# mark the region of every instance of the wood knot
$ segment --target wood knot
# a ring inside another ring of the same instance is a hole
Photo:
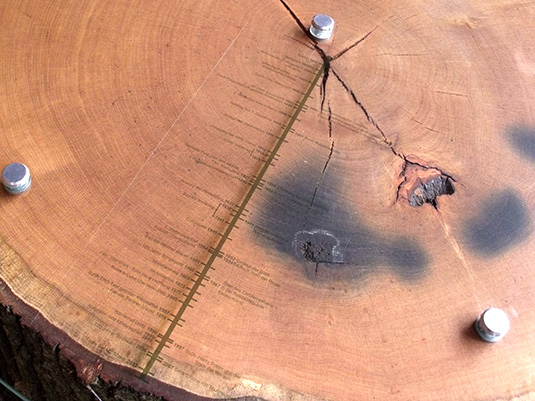
[[[456,181],[449,175],[444,173],[437,168],[427,166],[407,160],[404,164],[403,170],[400,174],[400,178],[403,178],[398,186],[397,197],[397,201],[403,200],[413,207],[420,207],[427,203],[432,205],[436,210],[437,206],[437,197],[444,195],[452,195],[455,191],[454,182]]]

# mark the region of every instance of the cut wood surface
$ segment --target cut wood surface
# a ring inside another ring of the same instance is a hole
[[[5,284],[3,302],[23,305],[23,322],[31,328],[59,332],[103,362],[97,366],[84,366],[85,357],[65,349],[79,370],[80,379],[90,382],[108,366],[113,366],[113,379],[172,399],[170,387],[211,398],[254,396],[269,400],[462,400],[529,399],[535,392],[535,285],[533,220],[535,207],[535,3],[516,0],[420,1],[283,0],[29,1],[0,2],[0,166],[19,161],[31,168],[33,189],[23,196],[0,195],[0,277]],[[479,314],[491,305],[503,309],[511,320],[511,332],[498,344],[481,342],[471,327]],[[321,12],[335,18],[335,33],[329,41],[315,44],[306,33],[311,18]]]

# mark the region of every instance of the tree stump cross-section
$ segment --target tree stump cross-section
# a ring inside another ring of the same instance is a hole
[[[147,399],[149,393],[170,400],[239,399],[290,400],[443,400],[532,399],[534,395],[535,322],[533,251],[535,128],[533,113],[535,94],[534,23],[535,5],[517,0],[472,0],[453,2],[405,0],[380,2],[339,0],[317,3],[300,0],[232,1],[193,0],[51,2],[14,0],[0,4],[0,166],[16,161],[28,165],[32,175],[32,189],[21,197],[0,193],[0,302],[7,307],[1,312],[0,349],[4,358],[0,376],[33,400],[92,399]],[[483,343],[472,328],[476,317],[491,305],[503,309],[511,321],[511,332],[498,344]],[[308,33],[310,19],[321,12],[335,19],[333,38],[316,43]],[[51,377],[71,378],[57,386]],[[43,348],[31,344],[43,337]]]

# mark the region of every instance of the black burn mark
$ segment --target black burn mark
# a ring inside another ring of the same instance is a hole
[[[298,258],[315,263],[325,263],[329,264],[336,263],[341,263],[340,244],[337,238],[329,232],[320,230],[308,231],[303,230],[299,232],[294,236],[293,243],[294,253]]]
[[[507,132],[508,139],[510,144],[513,148],[520,156],[529,161],[535,164],[535,127],[529,127],[520,125],[509,128]]]
[[[436,197],[443,195],[452,195],[455,191],[452,179],[449,177],[442,175],[420,184],[412,193],[409,200],[409,204],[414,207],[418,207],[428,203],[436,208],[437,204]]]
[[[293,174],[279,178],[265,186],[263,206],[257,209],[254,219],[256,234],[264,244],[294,259],[297,264],[288,264],[294,268],[301,266],[307,279],[322,282],[352,282],[361,280],[371,273],[391,269],[400,279],[410,281],[422,277],[428,265],[428,256],[419,244],[412,239],[392,236],[384,237],[361,222],[355,211],[350,199],[345,199],[337,192],[338,180],[334,179],[336,169],[334,165],[325,173],[321,186],[316,192],[314,203],[310,207],[310,200],[314,193],[321,166],[307,170],[297,171]]]
[[[490,195],[488,199],[484,201],[484,205],[479,215],[467,222],[465,226],[465,235],[468,245],[474,252],[486,257],[491,257],[498,256],[526,239],[532,232],[530,215],[526,207],[515,191],[509,189],[496,194]]]

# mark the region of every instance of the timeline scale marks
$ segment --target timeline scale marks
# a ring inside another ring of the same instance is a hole
[[[242,216],[255,192],[261,186],[264,176],[272,164],[297,119],[304,107],[311,94],[328,65],[330,59],[326,59],[318,70],[311,83],[295,110],[288,123],[264,162],[260,171],[256,176],[250,185],[250,188],[245,197],[235,212],[232,218],[217,244],[214,248],[210,250],[210,256],[206,263],[202,263],[203,269],[196,275],[197,277],[178,310],[164,334],[158,335],[159,340],[156,349],[152,352],[148,354],[150,358],[139,377],[144,380],[150,375],[154,364],[159,361],[160,355],[165,346],[170,340],[171,335],[183,319],[184,314],[196,295],[206,279],[209,271],[214,269],[213,265],[216,259],[220,254],[231,233]]]

